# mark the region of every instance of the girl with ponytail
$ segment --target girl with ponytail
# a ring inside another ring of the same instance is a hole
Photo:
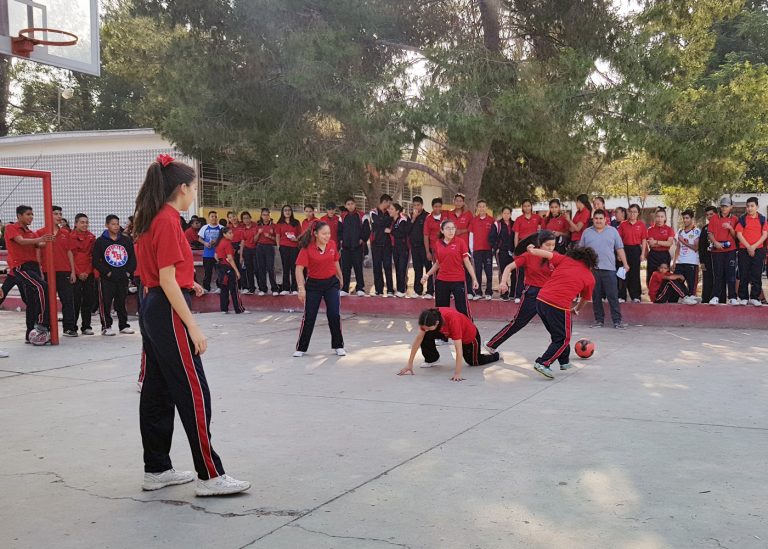
[[[144,490],[154,490],[195,480],[195,473],[174,470],[170,458],[175,406],[187,434],[197,474],[196,496],[214,496],[241,492],[250,488],[250,482],[237,480],[225,474],[220,458],[212,448],[210,433],[210,396],[201,358],[207,347],[207,340],[190,310],[191,293],[202,296],[203,290],[194,280],[194,266],[191,249],[180,225],[180,212],[188,210],[197,196],[197,180],[193,169],[167,155],[160,155],[150,166],[137,198],[134,221],[138,269],[145,295],[141,305],[140,320],[143,347],[142,358],[144,374],[140,404],[140,426],[144,451]]]
[[[449,307],[439,307],[425,310],[420,314],[418,323],[420,328],[412,345],[407,366],[399,371],[397,375],[414,375],[413,365],[416,354],[420,348],[425,361],[419,367],[428,368],[438,365],[440,355],[436,347],[436,339],[441,338],[451,339],[454,343],[456,359],[455,368],[451,381],[463,381],[461,374],[462,366],[464,361],[471,366],[480,366],[501,360],[501,354],[494,351],[489,355],[481,354],[481,338],[478,330],[470,318]]]
[[[221,229],[219,236],[215,244],[215,257],[217,261],[217,272],[218,270],[217,287],[223,289],[219,295],[221,312],[228,314],[230,297],[232,301],[234,312],[237,314],[250,314],[250,311],[244,310],[238,289],[238,282],[241,278],[241,273],[235,260],[236,254],[233,243],[234,232],[230,224]]]

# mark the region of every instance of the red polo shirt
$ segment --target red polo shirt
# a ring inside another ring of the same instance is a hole
[[[235,224],[231,224],[229,225],[232,230],[233,235],[232,242],[233,244],[240,243],[242,239],[241,227],[243,226],[240,222]]]
[[[340,217],[336,215],[330,216],[327,214],[320,218],[320,220],[328,224],[330,228],[331,232],[331,237],[332,241],[337,242],[338,240],[338,228],[340,220]]]
[[[516,218],[514,224],[514,232],[518,235],[519,241],[521,241],[529,236],[538,232],[542,221],[541,217],[537,214],[531,214],[531,218],[526,218],[524,214]]]
[[[648,232],[644,223],[639,220],[633,223],[627,220],[621,223],[617,229],[624,245],[629,246],[641,245],[643,240],[647,240],[648,236]]]
[[[660,241],[666,241],[675,236],[673,229],[667,225],[657,226],[659,225],[653,225],[647,232],[647,238]],[[670,247],[654,246],[650,250],[657,251],[669,251]]]
[[[470,255],[466,244],[461,239],[455,238],[447,245],[444,240],[438,240],[433,251],[435,260],[439,263],[439,269],[437,275],[437,280],[449,282],[465,282],[465,276],[463,259]]]
[[[327,243],[325,251],[321,251],[315,242],[311,242],[307,248],[302,248],[299,252],[296,262],[296,266],[301,266],[307,269],[308,278],[322,280],[330,278],[336,275],[336,264],[339,260],[339,254],[335,243],[332,240]]]
[[[287,236],[292,235],[298,238],[303,231],[301,230],[300,226],[294,226],[287,223],[276,223],[275,229],[278,240],[279,246],[284,247],[294,248],[298,247],[298,242],[295,240],[290,240]]]
[[[26,240],[36,238],[36,233],[28,228],[22,228],[18,223],[12,223],[7,225],[5,231],[5,240],[8,253],[7,259],[8,265],[11,269],[18,267],[28,262],[37,262],[36,246],[22,246],[14,241],[15,236],[20,236]]]
[[[470,231],[473,235],[473,251],[491,251],[491,246],[489,240],[490,232],[495,220],[490,216],[487,215],[483,218],[477,216],[473,218],[470,224]]]
[[[441,223],[447,218],[445,214],[441,215],[440,219],[436,219],[433,214],[429,214],[425,220],[424,225],[424,236],[429,242],[429,246],[430,250],[434,250],[436,244],[439,238]]]
[[[514,259],[516,266],[524,268],[524,284],[540,288],[544,286],[551,276],[554,269],[550,262],[526,252]]]
[[[276,236],[275,225],[271,220],[268,225],[258,225],[258,228],[261,232],[257,240],[257,244],[264,245],[276,246],[275,234]]]
[[[215,255],[219,262],[220,263],[227,264],[227,256],[230,255],[235,256],[234,246],[230,240],[226,238],[222,238],[215,250]]]
[[[710,253],[723,253],[731,251],[736,248],[735,235],[731,235],[729,231],[724,225],[729,225],[734,228],[738,225],[738,220],[736,216],[720,217],[722,216],[718,213],[711,217],[708,226],[708,230],[715,240],[722,243],[722,242],[729,241],[733,244],[728,248],[719,249],[713,246]]]
[[[763,231],[768,230],[768,221],[762,227],[760,224],[759,215],[752,217],[746,215],[745,222],[747,227],[745,227],[739,222],[736,224],[736,233],[742,233],[747,242],[752,245],[760,239]]]
[[[457,215],[454,210],[447,213],[447,218],[454,222],[457,230],[462,229],[469,230],[473,217],[472,213],[465,209],[462,213]],[[458,234],[455,236],[463,241],[469,249],[469,232]]]
[[[570,310],[573,301],[578,295],[587,300],[591,299],[595,283],[594,275],[584,264],[561,254],[555,253],[550,262],[554,268],[550,278],[541,289],[538,295],[538,300],[563,310]]]
[[[190,245],[194,243],[199,241],[199,234],[198,236],[199,229],[195,229],[194,227],[188,227],[184,233],[187,240]]]
[[[89,231],[82,232],[74,229],[70,234],[70,245],[73,253],[75,265],[75,270],[77,275],[86,274],[91,274],[93,270],[92,261],[92,251],[96,237]]]
[[[63,272],[70,273],[72,269],[67,252],[71,250],[72,246],[70,238],[70,231],[66,229],[59,229],[55,236],[55,240],[47,245],[53,245],[54,270],[57,272]],[[42,228],[35,233],[36,236],[42,236],[46,233],[46,229]],[[44,255],[41,256],[44,262]]]
[[[573,217],[572,222],[577,225],[580,223],[583,223],[582,229],[571,233],[571,242],[575,242],[580,241],[583,231],[587,228],[591,213],[586,207],[581,210],[576,212],[576,213]]]
[[[478,331],[470,318],[452,308],[446,307],[438,307],[441,315],[442,321],[439,331],[450,339],[456,341],[460,341],[464,344],[472,344],[476,339]]]
[[[256,243],[254,239],[256,236],[258,231],[258,227],[255,223],[251,223],[250,227],[242,225],[239,229],[241,240],[241,246],[248,249],[253,249],[256,247]]]
[[[313,230],[315,225],[318,223],[319,219],[315,217],[310,220],[309,218],[305,218],[301,223],[301,232],[302,234],[308,230]]]
[[[171,266],[176,266],[175,277],[177,282],[182,289],[191,289],[194,285],[194,263],[191,249],[179,223],[179,212],[169,204],[165,204],[158,213],[152,222],[148,231],[139,237],[136,243],[136,250],[138,269],[138,273],[144,286],[148,288],[160,287],[159,274],[160,269]]]
[[[542,227],[544,230],[560,232],[565,234],[569,233],[569,225],[564,215],[562,214],[556,217],[549,216],[542,218]]]

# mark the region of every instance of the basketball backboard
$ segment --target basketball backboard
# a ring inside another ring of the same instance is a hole
[[[17,37],[22,29],[39,28],[54,29],[77,35],[77,44],[69,46],[35,45],[27,58],[40,63],[99,76],[100,69],[98,0],[0,0],[0,54],[13,55],[12,38]],[[38,39],[61,40],[61,35],[40,31],[25,34]]]

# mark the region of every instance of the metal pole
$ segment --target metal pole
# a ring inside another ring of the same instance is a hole
[[[61,130],[61,100],[62,96],[60,87],[57,91],[58,92],[57,109],[57,132]]]
[[[45,270],[47,275],[49,308],[49,318],[51,341],[52,345],[59,345],[57,293],[56,282],[56,274],[54,266],[53,243],[51,242],[44,248],[45,256]],[[43,184],[43,194],[46,232],[54,235],[55,231],[52,209],[53,205],[52,198],[52,190],[51,173],[47,172],[42,176]]]

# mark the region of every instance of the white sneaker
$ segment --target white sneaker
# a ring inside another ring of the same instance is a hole
[[[237,480],[225,474],[208,480],[197,479],[195,491],[196,495],[201,497],[233,494],[242,492],[248,490],[251,486],[250,482]]]
[[[473,301],[477,301],[481,299],[481,296],[477,294],[474,295],[470,297]]]
[[[278,297],[280,295],[279,292],[273,291],[272,294],[273,297]]]
[[[433,297],[431,294],[427,293],[422,296],[423,300],[424,299],[430,300],[434,298]]]
[[[492,300],[492,296],[490,295],[486,295],[485,298],[486,301]]]
[[[7,352],[0,350],[0,358],[8,358],[10,356]]]
[[[249,293],[249,290],[245,288],[241,289],[239,291],[240,294],[245,294]]]
[[[257,295],[260,296],[265,296],[265,292],[259,291]]]
[[[449,344],[449,342],[442,339],[436,339],[435,341],[435,345],[438,346],[445,346]]]
[[[244,310],[239,314],[244,314],[248,315],[252,314],[252,312],[248,310]]]
[[[396,292],[395,295],[398,298],[404,298],[406,294],[402,292]]]
[[[221,311],[221,314],[225,315],[229,314],[229,311]]]
[[[284,290],[280,292],[281,297],[282,296],[286,296],[291,294],[289,293],[291,292]]]
[[[745,299],[741,299],[743,300],[740,300],[740,305],[745,306],[749,304],[749,300]]]
[[[388,293],[382,293],[382,294],[377,297],[387,298],[392,296]]]
[[[135,286],[129,286],[128,291],[129,294],[136,294],[138,290],[139,289]]]
[[[293,291],[292,290],[291,295],[298,295],[298,291]]]
[[[717,297],[713,297],[709,302],[710,305],[715,305],[719,304],[719,298]]]
[[[303,357],[304,356],[304,352],[300,351],[295,351],[292,356],[292,357],[297,358]]]
[[[419,368],[430,368],[440,366],[439,362],[427,363],[429,362],[422,362],[419,366]]]
[[[492,348],[488,345],[488,342],[484,342],[486,343],[483,343],[483,347],[486,352],[490,354],[497,352],[497,350]]]
[[[515,298],[514,301],[515,304],[519,304],[521,301],[521,299],[519,298]]]
[[[742,304],[741,300],[734,298],[732,298],[728,301],[729,305],[742,305]]]
[[[366,295],[365,291],[359,290],[356,292],[356,295],[361,297]]]
[[[84,335],[94,335],[94,333],[92,329],[88,328],[82,331],[83,336]]]
[[[694,305],[698,304],[698,303],[697,299],[693,296],[687,296],[681,301],[685,304],[690,305]]]
[[[345,291],[340,291],[339,295],[341,296],[339,297],[345,297],[349,296],[349,293]]]
[[[762,306],[762,302],[760,300],[754,299],[750,299],[748,304],[758,307]]]
[[[130,335],[135,334],[135,332],[132,328],[128,327],[121,329],[120,332],[122,334]]]
[[[191,482],[195,479],[195,473],[188,471],[177,471],[170,469],[161,473],[145,473],[142,489],[148,491],[158,490],[167,486],[183,484]]]
[[[626,303],[626,300],[624,299],[620,299],[622,298],[618,299],[618,302],[621,304]]]
[[[143,386],[143,382],[141,382],[137,381],[136,386],[137,388],[137,392],[141,393],[142,391]]]
[[[115,336],[116,334],[112,328],[108,328],[103,330],[102,331],[102,335],[105,336]]]
[[[637,298],[636,298],[632,300],[632,303],[638,304],[636,303],[641,303],[641,300]]]
[[[219,288],[217,288],[213,290],[209,293],[215,294],[219,294],[221,293],[221,289]]]
[[[346,356],[347,354],[344,348],[339,348],[335,349],[336,356]]]

